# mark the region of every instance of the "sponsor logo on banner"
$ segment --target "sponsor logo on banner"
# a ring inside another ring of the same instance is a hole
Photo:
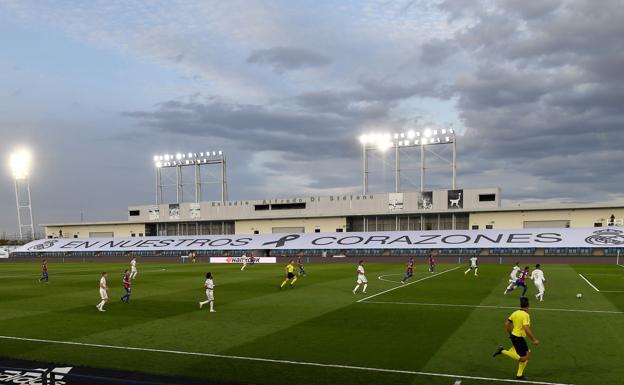
[[[0,384],[40,385],[43,383],[42,373],[47,369],[38,368],[31,371],[7,370],[0,372]],[[63,375],[69,373],[73,367],[58,367],[58,368],[51,369],[55,379],[54,384],[59,385],[71,385],[71,382],[66,382]]]
[[[239,257],[210,257],[210,263],[217,263],[238,264],[242,264],[244,259],[249,264],[253,263],[258,264],[269,264],[276,263],[276,257],[245,257],[247,258]]]
[[[624,245],[624,231],[613,229],[605,229],[603,230],[599,230],[594,232],[594,234],[586,238],[586,242],[593,245],[597,245],[606,247]]]

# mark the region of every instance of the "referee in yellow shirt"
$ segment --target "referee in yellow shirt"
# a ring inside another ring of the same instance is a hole
[[[531,322],[529,312],[528,314],[529,302],[528,297],[520,297],[520,305],[521,309],[513,312],[505,322],[505,330],[509,333],[512,344],[512,347],[506,350],[500,345],[493,357],[503,354],[519,362],[516,379],[521,380],[525,379],[523,373],[530,356],[530,352],[525,337],[529,337],[535,346],[541,342],[534,336],[530,326]]]
[[[297,276],[294,273],[294,261],[292,258],[289,263],[286,267],[285,269],[286,273],[286,278],[283,282],[280,287],[280,290],[290,279],[290,287],[292,288],[294,284],[297,280]]]

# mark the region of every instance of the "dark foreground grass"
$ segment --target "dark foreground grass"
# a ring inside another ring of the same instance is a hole
[[[437,267],[441,275],[433,276],[420,266],[411,284],[362,301],[367,295],[352,295],[355,266],[343,264],[307,265],[308,276],[300,278],[294,289],[277,289],[282,280],[282,266],[256,265],[243,272],[233,265],[142,264],[130,304],[120,303],[122,266],[118,264],[50,264],[50,284],[38,284],[38,264],[0,264],[0,335],[125,347],[173,350],[179,353],[115,349],[104,347],[67,345],[0,338],[0,356],[81,365],[258,384],[454,384],[458,376],[510,379],[515,375],[516,363],[504,357],[490,358],[497,345],[508,344],[501,324],[518,302],[519,293],[502,296],[510,266],[482,265],[479,277],[463,274],[464,266],[450,265]],[[621,350],[624,340],[624,268],[616,266],[576,266],[546,266],[547,292],[544,303],[532,302],[532,326],[543,344],[533,348],[533,358],[525,371],[528,378],[535,381],[594,385],[623,383],[624,373]],[[367,296],[400,286],[403,264],[369,264],[367,268],[370,283]],[[215,276],[216,314],[198,310],[197,302],[203,299],[203,276],[209,268]],[[104,314],[96,311],[100,271],[109,270],[110,301]],[[405,371],[410,373],[386,372],[330,366],[299,365],[295,363],[312,363]],[[239,360],[229,356],[284,360],[292,363]],[[482,379],[462,378],[462,385],[496,383]],[[226,357],[196,356],[183,352],[219,354]],[[411,372],[448,374],[452,377],[435,377]],[[598,292],[580,278],[579,273],[602,291]],[[529,294],[536,294],[532,285]]]

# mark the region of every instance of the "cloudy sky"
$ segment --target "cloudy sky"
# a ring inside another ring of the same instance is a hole
[[[458,131],[459,187],[501,186],[507,202],[539,200],[586,201],[621,199],[624,132],[624,2],[617,0],[536,0],[473,1],[469,0],[256,1],[142,2],[120,1],[42,1],[0,0],[0,153],[5,161],[12,147],[29,146],[35,157],[32,184],[36,223],[88,220],[125,219],[127,205],[154,202],[154,173],[152,159],[154,153],[222,149],[228,156],[231,199],[356,192],[361,189],[359,134],[371,131],[395,131],[431,125],[453,127]],[[7,169],[0,176],[0,232],[16,232],[14,189]],[[372,188],[379,192],[393,189],[391,156],[373,153]],[[418,175],[406,170],[404,188],[417,189]],[[449,176],[442,173],[431,180],[431,187],[448,187]],[[406,153],[405,168],[414,167],[417,157]]]

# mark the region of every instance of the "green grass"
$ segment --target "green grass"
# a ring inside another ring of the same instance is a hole
[[[282,265],[255,265],[240,273],[237,265],[141,264],[130,304],[121,304],[121,274],[125,266],[118,264],[73,264],[51,263],[49,284],[38,284],[39,264],[0,264],[0,335],[6,336],[236,356],[468,376],[507,379],[515,377],[516,363],[505,357],[490,358],[498,344],[509,344],[501,325],[518,302],[518,292],[503,296],[510,266],[482,265],[479,277],[463,274],[464,266],[440,265],[437,272],[450,271],[433,277],[420,265],[412,281],[422,280],[358,303],[366,294],[353,295],[355,266],[344,264],[306,265],[308,276],[300,278],[294,289],[277,289],[283,278]],[[546,265],[547,290],[544,303],[532,301],[533,330],[543,343],[535,347],[525,374],[530,380],[584,385],[621,383],[624,373],[621,351],[624,338],[624,268],[614,265],[590,266]],[[454,378],[272,362],[263,362],[211,357],[0,339],[0,356],[126,370],[258,384],[454,384]],[[368,264],[369,295],[399,286],[404,264]],[[197,309],[197,302],[204,299],[203,276],[208,269],[215,275],[216,314]],[[104,314],[97,311],[99,275],[102,270],[109,271],[110,301]],[[482,380],[462,379],[462,385],[498,383]],[[580,272],[601,291],[597,292],[578,276]],[[567,312],[563,309],[613,312]],[[536,292],[530,285],[530,299]],[[443,304],[466,305],[452,308]],[[575,293],[583,293],[579,301]]]

